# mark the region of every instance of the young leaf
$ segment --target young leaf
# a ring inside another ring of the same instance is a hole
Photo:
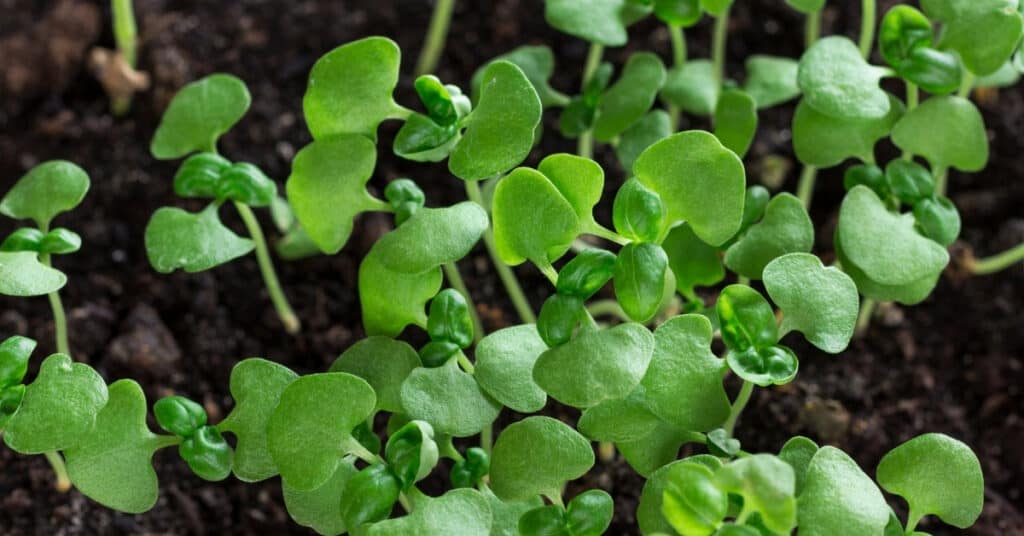
[[[635,242],[656,242],[661,235],[665,226],[665,208],[660,196],[645,187],[634,179],[629,179],[621,186],[616,194],[613,206],[613,221],[616,231],[624,237]]]
[[[935,514],[946,523],[965,530],[974,523],[981,513],[984,500],[984,479],[979,461],[973,451],[964,443],[943,434],[929,433],[914,438],[893,449],[882,458],[877,469],[877,481],[885,490],[905,498],[910,506],[911,517]]]
[[[401,127],[394,140],[393,150],[396,155],[409,160],[421,162],[438,162],[448,157],[460,138],[460,133],[456,124],[440,125],[426,115],[413,113]]]
[[[593,160],[566,153],[559,153],[545,157],[537,167],[538,171],[548,178],[573,208],[577,215],[581,229],[585,231],[589,228],[597,227],[592,212],[593,208],[600,200],[603,193],[605,180],[603,169]]]
[[[614,504],[611,496],[606,491],[594,489],[586,491],[575,497],[569,502],[566,508],[565,527],[569,534],[580,536],[601,536],[611,523],[614,512]]]
[[[668,257],[659,245],[647,242],[631,242],[622,248],[618,255],[615,268],[614,283],[616,298],[628,317],[639,322],[646,322],[656,314],[662,301],[666,280],[668,265]]]
[[[646,477],[661,467],[677,459],[682,445],[695,440],[693,433],[678,428],[661,420],[654,431],[644,436],[628,441],[615,443],[623,457],[633,470]]]
[[[375,253],[382,266],[391,271],[410,274],[421,273],[449,262],[453,262],[466,256],[487,228],[489,223],[486,211],[475,202],[465,201],[449,207],[441,208],[424,208],[417,211],[415,215],[396,229],[384,235],[374,246]]]
[[[346,500],[341,503],[341,514],[346,526],[352,529],[357,529],[365,523],[372,523],[387,519],[391,512],[395,503],[399,500],[401,492],[400,483],[387,464],[381,463],[375,463],[360,471],[350,479],[346,485]]]
[[[502,261],[510,265],[518,265],[528,259],[541,268],[548,267],[566,252],[578,233],[579,220],[573,207],[549,179],[539,172],[528,168],[518,168],[499,182],[494,194],[492,212],[495,240],[498,254]]]
[[[890,100],[888,94],[878,86],[879,82],[890,71],[869,64],[862,57],[856,44],[848,38],[840,36],[830,36],[819,40],[806,51],[799,62],[798,84],[804,95],[804,101],[818,112],[839,119],[867,119],[884,117],[890,110]]]
[[[800,95],[800,88],[797,82],[799,63],[789,58],[761,55],[752,55],[747,59],[745,64],[747,76],[743,89],[754,99],[758,109],[769,108],[788,101]]]
[[[358,281],[363,323],[368,335],[397,336],[407,325],[412,324],[425,328],[427,319],[424,309],[426,304],[441,288],[443,277],[441,269],[436,267],[421,273],[406,273],[389,270],[382,265],[375,248],[371,248],[370,252],[364,257],[359,270]]]
[[[767,348],[778,342],[779,336],[773,309],[759,292],[748,286],[740,284],[732,284],[721,291],[716,306],[721,324],[721,338],[730,350],[741,351],[750,348]]]
[[[715,17],[719,17],[725,14],[726,10],[730,7],[734,0],[699,0],[705,12]]]
[[[613,277],[616,260],[616,255],[606,250],[595,248],[587,248],[580,252],[560,270],[556,287],[558,294],[577,297],[583,300],[588,299],[598,292]]]
[[[200,428],[207,425],[208,416],[203,406],[183,396],[169,396],[159,400],[154,404],[153,412],[158,424],[163,430],[180,437],[188,437],[192,435]]]
[[[766,206],[763,219],[749,228],[744,235],[727,250],[724,260],[726,266],[735,273],[757,280],[761,279],[763,270],[773,260],[785,254],[799,252],[809,252],[814,244],[814,229],[813,224],[802,202],[796,197],[788,193],[783,193],[776,196]]]
[[[621,15],[629,0],[545,0],[545,19],[549,25],[563,32],[597,44],[615,47],[624,45],[627,41],[626,23]]]
[[[790,465],[794,471],[796,484],[795,489],[798,496],[802,491],[807,471],[811,461],[819,449],[818,445],[808,438],[801,436],[796,436],[787,441],[779,452],[778,457]]]
[[[200,428],[193,434],[183,440],[179,446],[179,454],[193,472],[202,479],[213,482],[220,481],[228,477],[233,465],[233,450],[216,428],[208,425]]]
[[[0,251],[0,294],[19,297],[38,296],[58,291],[67,283],[67,277],[63,273],[41,263],[36,252],[30,251],[22,251],[14,252]]]
[[[643,326],[634,322],[603,330],[584,332],[568,343],[548,350],[537,359],[533,372],[533,380],[552,397],[565,404],[580,408],[592,407],[605,400],[621,398],[627,395],[639,384],[647,369],[655,346],[654,336]]]
[[[417,503],[417,507],[407,516],[390,519],[369,525],[362,534],[369,536],[403,536],[411,534],[457,534],[461,536],[490,536],[492,528],[492,516],[488,502],[480,492],[472,489],[454,489],[437,498],[429,498]]]
[[[967,100],[956,96],[943,96],[928,99],[916,108],[910,111],[892,128],[892,142],[901,149],[926,158],[933,169],[950,166],[963,171],[979,171],[985,167],[989,156],[988,139],[982,117],[974,104]]]
[[[720,91],[720,84],[717,80],[712,62],[708,60],[697,59],[688,61],[684,65],[674,67],[667,72],[666,80],[661,92],[661,98],[670,104],[678,107],[684,111],[695,115],[708,116],[712,114],[716,107]]]
[[[494,446],[491,464],[491,487],[496,495],[505,500],[525,500],[540,494],[558,497],[565,482],[579,478],[594,465],[594,455],[590,443],[581,435],[567,425],[550,417],[532,416],[510,425],[501,432]]]
[[[652,145],[639,156],[632,170],[642,184],[660,195],[666,206],[669,222],[688,221],[697,236],[710,245],[720,245],[733,236],[739,228],[742,219],[746,178],[742,162],[734,153],[723,146],[712,134],[701,131],[688,131],[673,135]]]
[[[923,0],[921,4],[925,13],[932,19],[944,23],[940,46],[958,51],[966,68],[977,75],[987,75],[997,70],[1013,54],[1024,30],[1024,20],[1016,8],[1017,0]],[[984,29],[985,39],[978,39],[978,29]]]
[[[795,496],[795,475],[793,469],[785,462],[770,454],[759,454],[738,459],[724,466],[715,473],[715,482],[720,489],[741,496],[743,500],[743,513],[757,512],[765,526],[774,533],[787,534],[795,528],[797,520],[797,502]]]
[[[722,462],[716,457],[705,455],[699,455],[670,463],[662,467],[650,474],[642,489],[636,512],[636,517],[641,533],[647,535],[662,534],[671,534],[675,531],[662,514],[662,510],[664,502],[665,489],[671,481],[686,480],[689,473],[690,464],[703,464],[713,472],[722,467]]]
[[[604,92],[598,104],[596,120],[593,127],[594,137],[597,141],[607,142],[619,135],[646,114],[655,100],[666,78],[665,68],[658,56],[648,52],[640,52],[632,55],[628,59],[618,80]]]
[[[495,331],[482,339],[475,349],[476,360],[474,376],[482,389],[501,404],[521,413],[533,413],[543,408],[547,400],[546,393],[532,380],[532,373],[536,360],[547,348],[534,325],[519,325]]]
[[[886,167],[885,174],[889,191],[904,203],[912,205],[921,200],[932,196],[935,188],[935,182],[930,172],[922,166],[912,161],[897,159],[889,162]]]
[[[880,118],[854,119],[835,118],[817,111],[805,101],[799,102],[793,117],[793,146],[798,159],[805,164],[823,168],[832,167],[851,157],[855,157],[864,162],[874,163],[874,146],[881,139],[889,135],[897,121],[903,116],[905,108],[900,100],[889,94],[890,103],[889,112]]]
[[[45,162],[34,167],[20,179],[14,185],[0,201],[0,213],[14,219],[32,219],[40,229],[47,229],[54,217],[79,205],[90,187],[90,181],[86,172],[74,163],[62,160],[54,160]]]
[[[663,110],[657,109],[649,112],[622,133],[615,148],[616,155],[623,169],[628,171],[632,169],[636,159],[646,148],[672,134],[671,121],[669,115]]]
[[[313,491],[299,491],[289,486],[286,482],[282,482],[282,493],[288,513],[296,523],[313,529],[323,536],[335,536],[345,533],[347,529],[341,513],[341,505],[346,499],[345,493],[347,484],[359,471],[355,468],[353,459],[347,457],[339,465],[333,476],[323,485]]]
[[[374,390],[377,396],[376,409],[391,412],[399,412],[403,410],[400,397],[400,391],[402,384],[412,371],[420,366],[420,360],[415,350],[405,342],[392,339],[388,337],[371,336],[356,343],[343,352],[330,367],[329,372],[344,372],[364,379]]]
[[[543,506],[543,500],[538,496],[534,496],[529,499],[518,501],[504,501],[497,497],[490,489],[486,487],[480,491],[484,496],[490,508],[492,516],[492,524],[490,536],[520,536],[519,527],[519,521],[525,513],[536,508]]]
[[[241,119],[250,106],[251,97],[245,83],[237,77],[226,74],[213,74],[184,86],[174,97],[165,112],[150,144],[150,152],[156,158],[162,160],[176,159],[197,151],[216,152],[217,140]]]
[[[295,215],[308,235],[325,254],[336,254],[346,243],[352,230],[354,216],[366,210],[380,210],[383,204],[367,192],[365,185],[373,174],[376,158],[376,147],[367,137],[356,135],[341,135],[312,142],[297,153],[292,162],[292,170],[287,182],[287,195]],[[338,166],[337,162],[345,162],[345,166]]]
[[[267,424],[285,388],[299,377],[287,367],[259,358],[250,358],[237,363],[232,370],[230,380],[230,389],[235,405],[230,414],[217,425],[218,430],[234,434],[236,438],[234,462],[232,469],[236,477],[243,481],[252,482],[263,480],[279,473],[267,445]]]
[[[495,58],[480,68],[474,73],[471,84],[474,96],[473,101],[478,102],[483,74],[487,67],[494,61],[508,61],[518,66],[529,80],[538,94],[543,107],[564,106],[568,103],[568,97],[552,88],[549,83],[554,71],[554,56],[549,46],[522,46]]]
[[[877,486],[857,465],[855,461],[838,449],[826,446],[817,451],[806,471],[803,490],[798,497],[798,523],[801,535],[822,536],[841,534],[882,534],[889,520],[889,508]]]
[[[764,273],[764,285],[770,297],[784,313],[781,330],[785,332],[793,330],[801,331],[812,344],[824,351],[835,354],[845,349],[853,336],[859,309],[859,297],[856,285],[852,279],[836,267],[825,267],[819,258],[809,253],[792,253],[777,258],[766,266]]]
[[[37,344],[35,340],[15,335],[0,342],[0,389],[11,386],[21,384],[27,371],[29,359]]]
[[[537,322],[537,328],[539,336],[548,347],[554,348],[569,342],[576,330],[583,310],[584,298],[575,295],[559,293],[549,297],[542,306]]]
[[[728,513],[729,503],[728,493],[718,488],[712,470],[706,466],[699,463],[685,461],[673,468],[665,485],[662,498],[661,510],[665,520],[680,534],[707,534],[715,530]]]
[[[419,368],[411,372],[401,388],[400,394],[404,413],[411,418],[428,422],[432,425],[437,434],[458,437],[465,437],[476,434],[496,420],[501,410],[501,405],[489,398],[481,389],[474,377],[460,370],[454,359],[444,365],[434,368]]]
[[[723,280],[725,273],[721,258],[717,249],[701,241],[696,235],[689,224],[684,223],[672,229],[662,245],[669,259],[669,266],[676,279],[677,290],[691,300],[697,299],[693,288],[697,286],[712,286]]]
[[[384,120],[394,116],[402,109],[394,101],[392,95],[398,80],[401,53],[397,45],[389,39],[382,37],[367,37],[335,48],[317,60],[310,73],[308,86],[303,99],[303,111],[309,129],[316,140],[339,134],[358,134],[376,141],[377,126]]]
[[[947,247],[953,243],[959,235],[961,228],[961,222],[958,210],[948,198],[940,196],[934,196],[929,198],[923,199],[916,203],[913,208],[914,217],[922,234],[942,245]]]
[[[155,505],[159,492],[157,475],[152,465],[152,456],[167,437],[162,438],[152,433],[146,424],[147,404],[141,387],[133,380],[120,380],[108,386],[109,400],[96,417],[96,426],[81,442],[64,451],[68,474],[71,481],[80,492],[104,506],[126,513],[139,513],[147,511]]]
[[[721,141],[724,146],[734,152],[741,158],[745,155],[754,139],[758,122],[756,101],[744,91],[736,89],[730,89],[723,92],[717,103],[713,120],[715,136]]]
[[[22,454],[39,454],[70,448],[81,444],[92,432],[95,426],[97,415],[108,402],[108,390],[101,376],[93,369],[85,364],[75,363],[65,354],[53,354],[42,362],[38,376],[27,387],[20,407],[7,424],[3,437],[5,443],[13,450]]]
[[[625,398],[607,400],[584,410],[577,424],[577,429],[587,437],[595,441],[623,442],[645,437],[655,431],[660,425],[660,420],[648,407],[649,402],[643,386],[639,386]]]
[[[191,273],[207,270],[251,252],[255,248],[252,240],[238,236],[221,222],[218,215],[219,205],[212,203],[201,212],[193,213],[174,207],[164,207],[157,210],[151,218],[145,230],[145,245],[148,258],[155,270],[161,273],[169,273],[179,268]]]
[[[542,110],[540,99],[529,80],[518,66],[506,61],[493,62],[485,71],[481,85],[481,97],[478,105],[465,120],[466,128],[462,138],[454,148],[449,159],[449,170],[459,178],[469,181],[481,180],[501,174],[521,163],[532,149],[535,130],[541,118]]]
[[[699,0],[654,0],[653,5],[654,13],[660,20],[668,25],[686,28],[693,26],[700,20],[703,14]]]
[[[377,399],[370,385],[360,378],[346,373],[321,373],[301,377],[286,387],[268,422],[266,432],[269,451],[284,481],[292,488],[303,491],[319,488],[333,476],[352,442],[351,430],[371,416]]]
[[[428,476],[437,464],[439,456],[438,447],[434,440],[434,432],[430,424],[423,421],[413,420],[408,423],[389,437],[384,456],[390,469],[401,482],[403,490],[407,490],[416,482]]]

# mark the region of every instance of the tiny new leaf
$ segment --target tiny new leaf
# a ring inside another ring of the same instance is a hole
[[[529,413],[538,411],[543,408],[547,400],[546,393],[532,380],[532,371],[538,358],[547,348],[534,325],[520,325],[499,330],[489,334],[475,347],[476,361],[474,376],[482,389],[500,403],[518,412]]]

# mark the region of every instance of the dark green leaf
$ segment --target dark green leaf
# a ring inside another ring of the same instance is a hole
[[[898,67],[902,61],[906,60],[915,49],[932,46],[934,37],[932,25],[926,16],[915,8],[909,5],[896,5],[887,11],[879,25],[878,32],[878,38],[879,52],[888,64],[894,67]]]
[[[690,225],[685,223],[672,229],[662,245],[669,259],[669,267],[675,276],[678,291],[692,300],[697,299],[693,289],[697,286],[711,286],[716,284],[724,278],[725,273],[718,250],[700,240],[695,234]]]
[[[889,189],[898,199],[904,203],[911,205],[922,199],[931,197],[935,188],[935,182],[930,172],[915,162],[898,159],[892,161],[886,166],[885,174]]]
[[[779,345],[760,349],[751,348],[737,351],[731,349],[727,355],[726,360],[731,370],[745,380],[760,386],[781,385],[791,382],[797,373],[799,363],[795,355],[789,348]]]
[[[456,289],[444,289],[431,301],[428,318],[427,331],[433,341],[450,341],[465,349],[473,343],[473,323],[468,305],[465,298]]]
[[[621,186],[616,195],[613,206],[613,221],[616,231],[627,239],[639,242],[656,242],[665,227],[665,208],[660,196],[642,185],[638,180],[630,179]]]
[[[242,162],[234,164],[223,172],[218,181],[216,195],[218,199],[223,200],[227,199],[245,204],[254,207],[268,206],[277,195],[277,185],[256,166],[249,163]]]
[[[482,389],[500,403],[518,412],[529,413],[538,411],[543,408],[547,400],[546,393],[532,380],[532,371],[537,358],[548,348],[538,333],[538,327],[531,325],[520,325],[499,330],[489,334],[480,341],[475,350],[476,361],[474,376]]]
[[[655,15],[663,22],[670,25],[686,28],[695,25],[701,18],[703,14],[701,8],[699,0],[653,0],[653,6]]]
[[[0,389],[21,383],[27,371],[29,359],[37,344],[34,340],[24,337],[15,335],[7,338],[0,345]]]
[[[341,504],[341,515],[347,528],[354,529],[366,523],[372,523],[386,519],[391,512],[393,505],[398,501],[401,490],[400,481],[385,464],[374,464],[363,469],[350,478],[345,488],[344,499]]]
[[[884,173],[881,168],[873,164],[860,164],[848,167],[844,174],[844,186],[847,191],[851,190],[858,185],[863,185],[871,189],[881,198],[888,198],[890,193],[888,184]]]
[[[410,488],[415,482],[428,476],[438,461],[439,454],[437,445],[434,440],[432,427],[426,422],[413,420],[389,437],[384,456],[392,472],[398,479],[403,490]]]
[[[524,513],[520,518],[518,524],[518,534],[522,536],[563,536],[567,534],[565,527],[565,510],[558,505],[552,504],[535,508]]]
[[[944,246],[948,246],[954,242],[959,235],[961,227],[961,222],[958,210],[948,198],[940,196],[934,196],[929,198],[923,199],[916,203],[913,208],[914,217],[922,234]]]
[[[215,427],[205,426],[200,428],[193,434],[183,440],[179,447],[179,453],[196,475],[205,480],[212,481],[219,481],[228,477],[232,470],[234,453],[230,446]]]
[[[746,285],[736,284],[725,287],[719,296],[716,306],[721,325],[721,338],[729,349],[735,351],[742,351],[752,348],[758,349],[771,347],[778,342],[779,336],[773,309],[760,293]]]
[[[405,159],[422,162],[438,162],[447,158],[460,138],[456,124],[440,125],[430,118],[422,114],[414,113],[406,121],[400,129],[395,138],[393,148],[395,154]]]
[[[613,276],[616,260],[616,255],[606,250],[595,248],[589,248],[580,252],[560,270],[556,288],[559,294],[574,296],[587,300],[603,287]]]
[[[940,46],[958,51],[966,68],[978,75],[987,75],[997,70],[1008,60],[1015,50],[1024,30],[1024,20],[1018,9],[1016,0],[923,0],[921,4],[924,11],[930,18],[944,24]],[[984,39],[978,39],[978,29],[984,29]]]
[[[213,152],[200,152],[187,157],[179,167],[174,178],[174,193],[183,197],[193,197],[213,199],[217,197],[217,186],[222,174],[232,165],[230,161]]]
[[[588,490],[575,497],[568,503],[566,508],[565,525],[568,532],[574,536],[602,536],[611,523],[614,511],[614,506],[612,498],[607,492],[600,490]]]
[[[200,427],[207,425],[207,415],[205,409],[197,403],[182,396],[169,396],[158,400],[153,407],[153,412],[159,426],[166,431],[182,438],[192,436]]]
[[[618,143],[615,147],[615,153],[623,169],[628,171],[632,169],[636,159],[647,147],[672,134],[671,121],[669,115],[663,110],[657,109],[649,112],[621,134]]]

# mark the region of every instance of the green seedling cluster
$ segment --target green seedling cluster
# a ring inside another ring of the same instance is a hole
[[[617,453],[646,481],[635,515],[643,534],[745,536],[799,534],[912,535],[926,515],[965,529],[980,516],[985,491],[980,463],[967,445],[943,434],[920,435],[889,451],[871,478],[845,452],[796,436],[774,453],[747,453],[736,434],[742,412],[756,390],[795,382],[801,360],[820,356],[794,352],[795,332],[824,354],[842,354],[877,300],[916,304],[928,296],[950,260],[947,247],[959,236],[960,217],[945,193],[947,170],[980,171],[989,157],[984,125],[967,92],[1001,69],[1020,69],[1023,19],[1016,0],[925,0],[920,11],[901,4],[883,16],[877,36],[884,67],[867,62],[875,41],[875,1],[865,0],[859,44],[839,35],[819,39],[823,0],[787,0],[808,18],[803,58],[750,56],[743,85],[726,78],[724,56],[730,0],[546,0],[545,15],[551,26],[592,43],[578,95],[568,95],[550,86],[555,57],[547,46],[520,47],[484,65],[464,89],[425,73],[414,79],[415,104],[395,101],[402,57],[396,44],[385,37],[368,37],[331,50],[314,64],[302,105],[312,141],[294,156],[283,198],[274,182],[255,166],[218,155],[216,143],[249,107],[249,93],[240,79],[217,73],[187,86],[170,103],[150,148],[157,159],[183,159],[173,180],[175,194],[209,203],[199,212],[160,208],[146,229],[146,252],[158,272],[208,270],[255,250],[269,291],[286,329],[299,327],[281,292],[253,207],[270,207],[282,259],[336,253],[346,246],[360,213],[392,213],[395,227],[374,243],[359,265],[357,290],[366,337],[345,350],[326,372],[302,374],[262,358],[243,359],[230,374],[233,410],[216,424],[201,406],[181,396],[164,397],[152,406],[163,436],[148,430],[146,396],[131,379],[107,384],[94,370],[59,353],[46,359],[32,383],[23,383],[33,342],[16,336],[0,345],[0,429],[12,450],[67,459],[67,478],[86,496],[117,511],[142,512],[154,506],[160,489],[151,462],[155,450],[175,446],[189,467],[203,479],[279,480],[293,520],[322,534],[600,535],[614,518],[615,500],[601,489],[564,497],[566,486]],[[78,204],[88,183],[81,171],[63,162],[34,169],[0,204],[0,213],[38,223],[5,241],[0,260],[4,293],[54,294],[65,278],[47,266],[50,254],[76,249],[48,226],[53,216]],[[771,191],[750,178],[742,161],[756,134],[758,111],[796,99],[793,148],[805,167],[796,195]],[[378,126],[385,121],[400,122],[391,150],[396,158],[445,164],[468,200],[435,207],[411,178],[394,179],[378,198],[368,187],[378,161]],[[457,265],[482,241],[521,321],[487,333]],[[807,211],[816,170],[852,160],[830,255],[814,254],[816,228]],[[666,24],[672,44],[671,68],[654,52],[636,52],[616,74],[602,51],[628,43],[628,26],[649,16]],[[578,154],[554,154],[524,165],[543,132],[542,115],[556,108],[560,134],[580,140]],[[706,16],[715,18],[710,60],[688,59],[683,31]],[[533,266],[552,288],[536,314],[515,277],[514,266]],[[614,149],[622,170],[605,170],[591,158],[596,142]],[[220,220],[220,207],[230,201],[250,233],[240,237]],[[551,399],[579,412],[575,424],[539,415]],[[905,153],[897,160],[877,163],[873,145],[887,136]],[[450,490],[436,497],[421,492],[416,483],[447,474]],[[711,119],[712,130],[677,130],[683,113]],[[908,88],[905,101],[878,86],[883,77],[900,77]],[[889,506],[883,491],[905,500],[910,513],[901,520]],[[495,433],[494,424],[506,409],[523,417]],[[610,202],[612,221],[599,223],[593,208]],[[418,350],[398,337],[414,330],[426,342]],[[1015,250],[984,266],[992,272],[1021,254]],[[979,26],[992,29],[990,40],[969,38]],[[729,375],[742,381],[735,395],[725,387]],[[33,195],[38,183],[51,185],[45,198]],[[684,444],[701,453],[680,459]]]

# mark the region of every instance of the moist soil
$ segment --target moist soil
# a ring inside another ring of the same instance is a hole
[[[107,379],[137,378],[151,400],[176,392],[204,402],[214,422],[231,410],[228,382],[231,366],[244,357],[263,356],[305,373],[325,370],[342,351],[363,336],[356,285],[357,264],[375,240],[392,225],[384,215],[362,215],[349,244],[338,255],[277,264],[283,284],[305,327],[297,337],[285,334],[274,315],[252,256],[203,273],[159,275],[149,266],[143,246],[143,230],[152,212],[163,205],[198,209],[201,205],[174,197],[170,183],[177,164],[152,159],[147,144],[169,99],[182,84],[218,70],[239,75],[254,95],[251,110],[220,144],[230,159],[255,162],[283,185],[293,154],[310,140],[300,113],[309,68],[320,55],[347,41],[377,33],[395,39],[406,53],[398,101],[414,105],[410,72],[431,12],[427,0],[136,1],[141,37],[140,67],[153,81],[124,118],[112,118],[104,92],[84,62],[92,46],[112,46],[108,2],[0,0],[0,191],[5,191],[31,166],[55,157],[75,161],[91,173],[92,189],[81,207],[57,221],[83,235],[83,250],[55,261],[71,278],[62,295],[67,306],[75,358],[96,367]],[[757,390],[739,425],[738,436],[748,451],[777,451],[791,434],[804,434],[848,451],[870,474],[885,451],[922,432],[944,432],[964,440],[976,450],[986,473],[986,508],[975,526],[963,533],[926,518],[920,528],[935,534],[1024,534],[1024,393],[1023,266],[988,277],[966,277],[953,263],[926,302],[914,307],[882,307],[865,335],[838,356],[824,355],[791,334],[786,340],[803,359],[798,379],[785,387]],[[161,497],[153,510],[136,516],[112,512],[74,492],[56,493],[46,460],[0,449],[0,534],[306,534],[285,513],[277,479],[250,485],[233,479],[212,484],[194,477],[171,448],[158,453],[154,461],[161,480]],[[963,217],[963,233],[953,252],[995,253],[1024,240],[1024,161],[1024,90],[1013,88],[978,95],[993,149],[989,167],[979,174],[952,173],[950,192]],[[466,88],[475,68],[486,60],[519,45],[548,43],[557,55],[553,86],[570,93],[576,87],[588,45],[545,26],[542,0],[458,1],[450,38],[437,74]],[[779,1],[737,1],[730,24],[729,75],[742,80],[742,59],[754,53],[800,56],[803,19]],[[746,161],[750,182],[782,178],[781,187],[792,190],[798,173],[789,142],[793,103],[762,113],[758,138]],[[393,122],[382,126],[380,161],[370,187],[378,193],[390,179],[411,176],[425,189],[429,205],[447,205],[464,199],[462,184],[441,166],[399,161],[388,149],[397,127]],[[617,500],[611,534],[637,534],[634,512],[643,481],[619,458],[597,466],[567,491],[571,495],[595,486],[607,490]],[[481,247],[460,265],[489,331],[518,322]],[[40,340],[37,358],[53,351],[51,314],[46,299],[0,299],[0,338],[20,333]],[[822,172],[811,215],[819,226],[817,252],[831,259],[831,237],[842,192],[840,171]],[[668,34],[649,20],[632,28],[630,46],[608,51],[607,58],[619,65],[635,50],[654,50],[669,59]],[[834,2],[825,11],[824,32],[855,36],[860,24],[855,2]],[[526,164],[535,164],[543,154],[575,150],[574,142],[557,136],[557,114],[548,113],[546,134]],[[549,291],[547,282],[531,267],[516,269],[536,309]],[[691,57],[707,57],[711,26],[707,20],[687,33]],[[596,152],[608,172],[609,192],[625,178],[608,147]],[[572,423],[579,414],[552,403],[543,411]],[[436,471],[424,488],[436,494],[447,485],[445,471]],[[686,118],[681,128],[708,128],[706,120]],[[600,220],[609,221],[610,194],[597,212]],[[225,220],[240,231],[236,216],[224,210]],[[0,236],[13,230],[11,221],[1,221]],[[895,149],[882,145],[879,156],[890,158]],[[259,214],[270,232],[269,214]]]

